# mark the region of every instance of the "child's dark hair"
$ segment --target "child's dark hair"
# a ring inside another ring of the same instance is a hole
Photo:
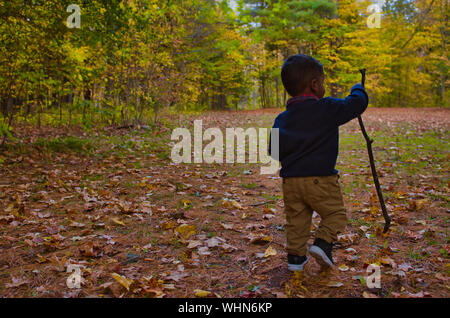
[[[297,54],[289,57],[284,63],[282,67],[281,74],[282,81],[285,88],[289,95],[294,96],[301,94],[308,84],[313,78],[318,78],[324,74],[323,65],[317,60],[310,56],[301,54]]]

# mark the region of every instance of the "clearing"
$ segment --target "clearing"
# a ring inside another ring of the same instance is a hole
[[[260,175],[258,164],[173,164],[170,159],[170,134],[174,127],[192,127],[193,119],[203,119],[204,129],[208,127],[270,127],[279,109],[236,112],[207,112],[199,116],[173,115],[164,117],[160,124],[143,129],[98,129],[86,134],[81,131],[50,128],[40,129],[17,128],[18,139],[0,153],[0,297],[428,297],[449,297],[449,213],[450,111],[443,109],[377,109],[371,108],[363,116],[370,136],[375,139],[374,152],[381,183],[393,224],[387,236],[379,231],[383,222],[370,171],[365,144],[356,119],[341,128],[340,154],[337,166],[350,222],[335,249],[336,270],[321,273],[315,261],[309,262],[303,274],[292,275],[287,271],[281,179],[276,175]],[[368,289],[365,278],[368,264],[381,265],[381,289]],[[68,288],[67,280],[72,273],[71,264],[80,269],[82,277],[81,288]],[[314,218],[313,231],[320,218]]]

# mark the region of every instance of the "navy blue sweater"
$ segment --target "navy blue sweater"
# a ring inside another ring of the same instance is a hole
[[[279,128],[279,158],[273,158],[281,161],[280,177],[318,176],[326,176],[339,173],[335,168],[338,154],[339,142],[339,127],[362,114],[368,106],[368,96],[362,85],[358,84],[351,89],[351,94],[344,99],[339,99],[330,97],[319,99],[310,98],[288,104],[287,109],[276,117],[273,128]],[[269,144],[269,153],[271,149]]]

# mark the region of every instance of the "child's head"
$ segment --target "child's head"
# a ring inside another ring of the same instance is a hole
[[[281,72],[282,81],[285,88],[289,95],[293,96],[297,96],[301,94],[315,94],[317,97],[322,98],[326,92],[323,84],[324,80],[324,76],[323,65],[311,56],[301,54],[297,54],[289,57],[283,64]]]

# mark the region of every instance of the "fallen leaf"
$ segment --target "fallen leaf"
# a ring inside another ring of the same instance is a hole
[[[4,286],[7,288],[15,288],[28,283],[30,282],[27,279],[23,278],[16,278],[13,276],[11,276],[11,279],[12,283],[8,283]]]
[[[344,272],[349,270],[349,267],[347,265],[343,264],[338,267],[340,271],[343,271]]]
[[[208,247],[205,246],[203,247],[198,248],[198,254],[203,255],[209,255],[212,253],[210,252]]]
[[[228,224],[220,223],[223,228],[229,230],[233,229],[233,227],[234,225],[230,223]]]
[[[85,224],[73,221],[71,221],[70,226],[72,227],[76,227],[80,228],[85,227]]]
[[[270,236],[259,236],[255,237],[250,240],[250,244],[260,245],[264,245],[269,243],[272,242],[272,237]]]
[[[165,280],[172,280],[177,282],[182,279],[190,275],[182,272],[171,272],[171,274],[169,276],[165,277]]]
[[[327,286],[330,287],[339,287],[343,286],[343,283],[334,281],[331,281],[327,283]]]
[[[196,297],[203,298],[208,296],[212,293],[211,292],[198,289],[195,289],[194,292]]]
[[[265,250],[264,255],[264,257],[268,257],[277,255],[277,251],[271,246],[270,246]]]
[[[364,291],[363,293],[363,297],[366,298],[379,298],[378,296],[372,293],[371,293]]]
[[[424,206],[429,203],[429,200],[427,199],[421,199],[419,200],[411,201],[409,207],[410,210],[414,210],[418,211],[422,209],[423,209]]]
[[[134,281],[116,273],[112,273],[111,276],[124,287],[129,291],[129,289],[131,285],[133,282]]]
[[[205,241],[205,242],[209,248],[212,248],[220,245],[221,241],[215,237],[214,237],[212,238],[211,238]]]
[[[112,218],[112,221],[117,224],[120,225],[125,226],[125,223],[121,221],[117,218]]]
[[[231,202],[232,206],[238,209],[243,209],[243,208],[237,201],[233,200],[231,200]]]
[[[190,249],[195,248],[202,245],[202,242],[197,240],[190,240],[192,241],[188,241],[187,249],[188,248]]]

